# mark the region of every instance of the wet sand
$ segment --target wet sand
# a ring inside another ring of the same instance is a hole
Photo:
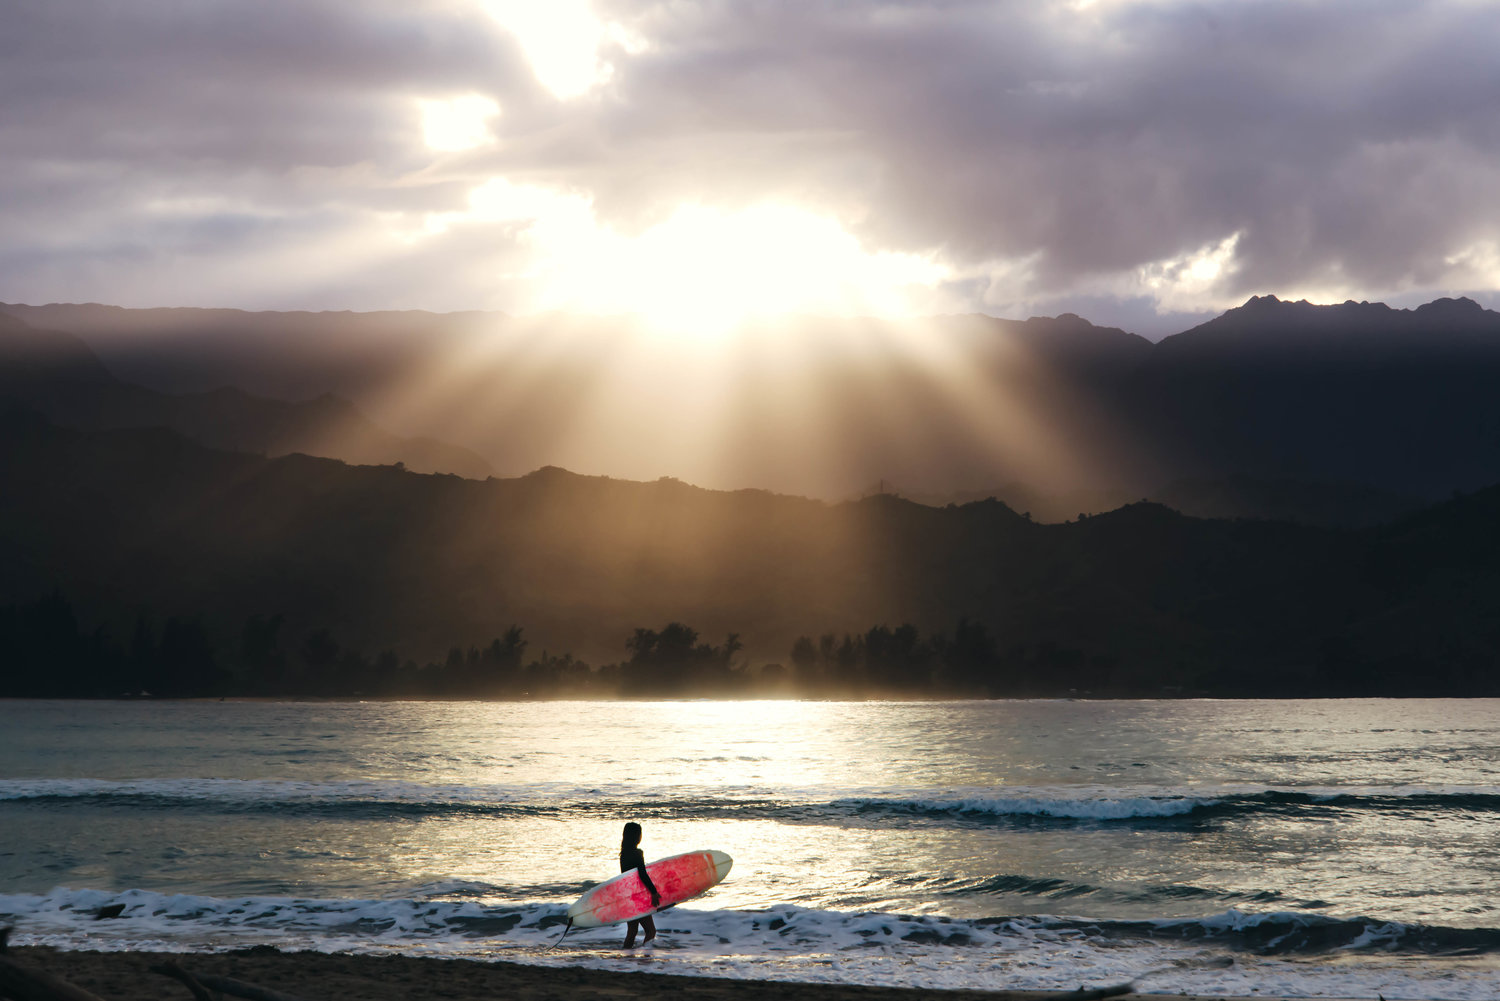
[[[331,999],[485,1001],[582,1001],[599,998],[632,1001],[669,997],[676,1001],[914,1001],[938,997],[945,1001],[1062,1001],[1078,995],[1048,991],[939,991],[830,984],[689,977],[641,972],[609,972],[573,967],[549,967],[428,957],[332,955],[312,952],[288,953],[265,947],[220,954],[180,954],[62,951],[41,947],[13,947],[2,955],[30,969],[42,969],[110,1001],[167,1001],[192,998],[187,986],[149,970],[152,965],[173,962],[190,972],[228,977],[310,1001]],[[1170,998],[1180,1001],[1187,996],[1125,994],[1123,999]]]

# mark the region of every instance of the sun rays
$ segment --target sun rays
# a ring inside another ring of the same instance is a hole
[[[982,318],[894,320],[871,317],[749,318],[707,338],[666,335],[642,316],[591,317],[554,314],[526,318],[475,313],[472,323],[421,366],[407,368],[361,401],[380,422],[465,445],[490,457],[497,476],[517,476],[548,464],[581,472],[642,481],[666,476],[717,489],[755,487],[834,500],[858,495],[884,480],[895,488],[946,482],[949,489],[984,490],[1018,480],[1064,490],[1089,485],[1113,454],[1131,454],[1132,445],[1100,432],[1101,421],[1061,386],[1047,362],[1002,324]]]

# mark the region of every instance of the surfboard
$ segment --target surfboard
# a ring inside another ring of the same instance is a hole
[[[647,863],[646,869],[660,896],[661,908],[652,907],[650,894],[635,868],[594,886],[583,895],[567,911],[571,927],[582,928],[600,926],[633,920],[701,895],[724,879],[734,862],[725,852],[707,850],[690,852]]]

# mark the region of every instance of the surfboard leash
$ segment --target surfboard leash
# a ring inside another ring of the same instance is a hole
[[[559,939],[550,946],[544,951],[550,951],[560,945],[573,926],[573,918],[569,916],[563,932]]]

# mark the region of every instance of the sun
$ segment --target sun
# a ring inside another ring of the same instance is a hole
[[[653,329],[680,334],[718,335],[750,318],[795,314],[904,316],[932,307],[934,293],[952,273],[932,255],[868,249],[836,219],[803,206],[770,201],[734,208],[688,203],[678,205],[662,220],[637,232],[625,232],[598,218],[589,195],[496,177],[471,191],[467,210],[427,215],[423,230],[431,236],[464,226],[493,226],[503,237],[525,244],[531,263],[524,274],[507,279],[524,284],[530,310],[635,315]]]
[[[931,287],[944,271],[929,259],[909,254],[868,251],[836,221],[803,208],[782,204],[764,203],[733,211],[691,204],[678,207],[668,219],[632,238],[601,234],[601,258],[565,295],[588,308],[640,313],[663,329],[717,332],[751,317],[802,313],[845,314],[856,312],[887,314],[905,312],[910,289]]]
[[[445,152],[460,151],[474,148],[495,141],[489,126],[489,120],[500,113],[500,106],[492,99],[476,93],[442,100],[419,100],[418,105],[422,119],[423,139],[429,148]]]

